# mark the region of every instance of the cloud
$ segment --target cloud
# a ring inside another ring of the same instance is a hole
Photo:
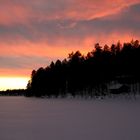
[[[15,1],[17,5],[24,5],[28,10],[30,5],[32,10],[29,20],[28,18],[28,23],[22,23],[18,19],[16,23],[7,25],[8,24],[0,24],[0,41],[11,42],[15,42],[13,41],[19,42],[24,40],[34,42],[39,42],[44,41],[48,43],[53,46],[55,44],[65,41],[70,43],[72,39],[75,42],[79,42],[80,39],[85,39],[88,35],[88,37],[92,35],[94,37],[101,34],[113,34],[118,31],[122,33],[129,32],[129,30],[132,34],[135,30],[138,34],[139,26],[139,10],[140,5],[138,4],[134,5],[128,0],[128,3],[121,0],[116,3],[112,2],[108,0],[102,1],[102,4],[107,3],[103,6],[101,6],[101,1],[90,1],[84,2],[81,0],[77,1],[83,6],[79,9],[84,9],[84,5],[90,9],[94,11],[93,12],[89,11],[93,18],[87,16],[78,20],[75,18],[69,18],[69,16],[61,18],[55,19],[52,15],[52,19],[45,19],[49,17],[42,12],[50,13],[50,15],[56,12],[59,13],[62,7],[65,9],[75,9],[79,14],[84,13],[79,11],[78,7],[75,3],[68,0],[64,2],[63,0],[55,2],[53,1],[43,1],[33,3],[33,1],[29,0],[29,3],[23,2],[23,3]],[[106,13],[105,11],[109,9],[109,13],[106,15],[97,17],[95,13],[96,10],[99,15],[102,15],[102,11],[104,8],[104,13]],[[119,9],[126,8],[116,13],[111,8],[113,7]],[[42,14],[38,15],[38,12],[35,11],[41,11]],[[32,16],[34,10],[36,17]],[[139,1],[133,1],[134,3]],[[92,8],[95,7],[95,11]],[[41,15],[44,15],[43,19]],[[14,3],[9,3],[12,5]],[[73,3],[75,5],[72,7]],[[50,6],[51,8],[47,8]],[[128,6],[125,5],[132,5]]]
[[[45,20],[83,20],[92,19],[94,18],[101,17],[117,12],[123,8],[131,5],[140,2],[139,0],[119,0],[115,1],[105,0],[78,0],[39,0],[30,0],[26,1],[22,0],[11,0],[13,1],[7,0],[1,0],[0,10],[4,12],[0,12],[0,16],[1,18],[0,23],[6,24],[23,23],[29,23],[31,19],[35,19],[40,21]]]
[[[134,36],[139,36],[140,26],[140,14],[139,16],[140,8],[140,4],[136,4],[138,5],[133,5],[125,9],[121,12],[110,16],[107,16],[103,18],[99,18],[87,21],[80,22],[77,26],[82,28],[87,27],[86,29],[87,33],[92,34],[92,33],[95,34],[95,33],[99,34],[110,35],[114,33],[123,34],[128,34],[133,37]]]
[[[31,69],[33,67],[37,68],[43,66],[45,66],[45,62],[47,67],[47,64],[49,60],[50,59],[46,57],[32,56],[26,56],[22,55],[24,56],[0,56],[0,67],[14,69],[24,69],[24,68],[28,69],[26,68]]]
[[[23,56],[0,56],[0,75],[3,76],[8,76],[12,75],[17,76],[21,75],[26,77],[30,75],[32,70],[34,69],[38,69],[40,67],[46,67],[49,62],[50,64],[50,60],[54,61],[53,60],[54,58],[45,57],[35,56],[27,56],[21,55]]]
[[[2,11],[0,14],[0,68],[7,69],[25,69],[30,71],[34,68],[41,66],[46,66],[51,60],[55,60],[58,58],[62,59],[68,56],[66,55],[72,51],[80,50],[84,53],[93,49],[94,43],[99,42],[103,44],[108,43],[113,43],[118,40],[127,41],[131,40],[132,38],[139,39],[140,35],[140,0],[119,0],[115,1],[107,0],[67,0],[30,0],[26,1],[20,0],[1,0],[0,10]],[[4,72],[0,71],[0,75]],[[34,65],[39,64],[41,65]]]

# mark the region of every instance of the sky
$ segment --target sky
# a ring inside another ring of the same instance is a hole
[[[99,42],[101,45],[115,43],[118,41],[125,42],[137,39],[139,40],[140,36],[140,0],[82,0],[15,0],[0,0],[0,81],[4,81],[3,78],[10,78],[14,81],[17,80],[13,78],[21,78],[22,82],[30,78],[31,71],[40,67],[46,67],[51,61],[55,61],[57,59],[62,59],[67,57],[69,53],[73,51],[80,50],[84,54],[93,49],[95,43]],[[3,87],[1,82],[0,89],[4,88]]]

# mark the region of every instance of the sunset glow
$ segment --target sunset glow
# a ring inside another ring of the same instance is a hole
[[[0,77],[0,90],[15,89],[25,89],[27,85],[29,78],[19,77]]]
[[[37,69],[40,67],[47,67],[51,61],[55,61],[58,59],[62,60],[67,57],[70,52],[79,50],[83,55],[90,51],[94,49],[94,44],[99,43],[102,45],[116,43],[118,41],[122,42],[126,42],[137,39],[140,40],[140,0],[119,0],[115,1],[107,0],[75,0],[29,0],[27,1],[23,0],[17,1],[1,0],[0,9],[2,11],[4,11],[0,13],[0,77],[26,77],[30,78],[31,72],[33,69]],[[6,88],[12,88],[8,81]],[[27,81],[21,78],[21,81]],[[16,88],[25,87],[20,85],[18,85],[21,86]],[[13,84],[13,89],[15,87]]]

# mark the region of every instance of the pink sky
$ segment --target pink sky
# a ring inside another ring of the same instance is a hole
[[[66,58],[70,52],[78,50],[85,54],[93,49],[94,44],[97,42],[101,43],[102,45],[107,44],[115,43],[119,40],[122,42],[126,41],[130,41],[132,39],[140,39],[140,0],[114,0],[116,1],[108,0],[51,0],[27,0],[29,1],[21,0],[0,0],[0,57],[0,77],[6,76],[29,77],[32,70],[41,67],[41,66],[45,67],[53,60]]]

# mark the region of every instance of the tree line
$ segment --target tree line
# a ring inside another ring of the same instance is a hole
[[[11,89],[4,91],[0,91],[0,96],[25,96],[27,94],[27,90],[25,89],[12,89],[10,90]]]
[[[62,60],[57,60],[56,62],[52,62],[45,68],[42,67],[37,70],[33,70],[31,74],[31,78],[27,86],[27,91],[26,96],[34,96],[41,97],[39,96],[56,97],[60,96],[65,97],[68,93],[73,97],[77,95],[84,96],[95,96],[98,94],[104,95],[107,94],[107,88],[106,84],[114,80],[118,80],[121,83],[127,83],[127,84],[131,83],[140,82],[140,45],[138,40],[137,40],[122,44],[119,42],[110,46],[106,45],[102,46],[98,43],[95,44],[93,49],[90,53],[89,51],[86,56],[83,55],[78,51],[70,53],[66,59]]]

